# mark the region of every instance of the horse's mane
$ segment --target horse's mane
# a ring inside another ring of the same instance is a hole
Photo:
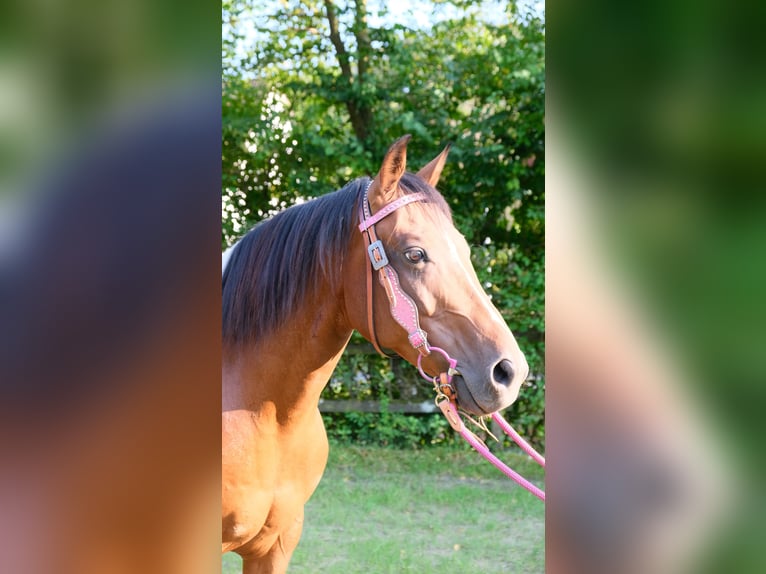
[[[344,257],[357,220],[356,205],[370,179],[362,176],[339,190],[298,205],[293,206],[256,225],[236,244],[226,265],[222,280],[222,323],[224,344],[235,345],[246,343],[269,333],[291,316],[321,283],[328,282],[334,291],[341,282],[341,264],[337,260]],[[449,216],[449,208],[439,192],[414,175],[407,173],[400,179],[400,189],[406,193],[426,192],[429,196],[429,201]]]

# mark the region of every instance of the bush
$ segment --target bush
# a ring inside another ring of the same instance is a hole
[[[322,414],[331,443],[347,445],[374,446],[382,446],[398,448],[417,449],[437,445],[454,444],[456,435],[440,413],[414,415],[388,412],[374,413],[348,412]]]

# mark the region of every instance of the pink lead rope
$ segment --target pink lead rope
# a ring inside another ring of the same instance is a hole
[[[457,361],[451,358],[443,349],[431,346],[430,350],[441,353],[448,361],[449,365],[448,372],[432,378],[423,371],[421,364],[422,355],[418,356],[417,367],[422,377],[433,383],[437,392],[436,403],[453,429],[457,432],[478,452],[487,460],[509,477],[541,500],[545,501],[545,493],[538,487],[523,477],[497,458],[479,438],[465,426],[458,411],[455,400],[456,394],[455,390],[451,383],[452,378],[457,372]],[[492,419],[499,424],[503,431],[531,457],[543,467],[545,467],[545,459],[526,441],[520,436],[497,411],[491,415]]]
[[[491,415],[491,417],[516,444],[526,453],[545,469],[545,458],[541,455],[526,441],[510,425],[497,411]]]

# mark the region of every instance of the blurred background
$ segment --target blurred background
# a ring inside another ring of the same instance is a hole
[[[763,294],[766,287],[764,199],[765,106],[763,64],[762,8],[751,2],[735,6],[721,2],[566,3],[553,0],[547,4],[547,246],[547,448],[551,464],[548,470],[548,567],[561,571],[632,571],[759,572],[764,570],[763,416],[766,367]],[[556,493],[589,501],[556,514]],[[578,460],[564,458],[567,452],[576,452]]]
[[[5,2],[0,20],[0,508],[0,572],[180,572],[214,572],[219,561],[220,405],[220,295],[218,278],[220,223],[220,6],[194,2],[83,2]]]

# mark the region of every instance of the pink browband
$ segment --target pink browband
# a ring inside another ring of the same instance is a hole
[[[359,225],[359,231],[363,232],[370,227],[374,225],[401,207],[413,202],[426,200],[427,196],[424,192],[405,195],[394,201],[388,204],[375,214],[363,220]],[[365,192],[364,198],[365,204],[367,201],[367,193],[372,181]]]

